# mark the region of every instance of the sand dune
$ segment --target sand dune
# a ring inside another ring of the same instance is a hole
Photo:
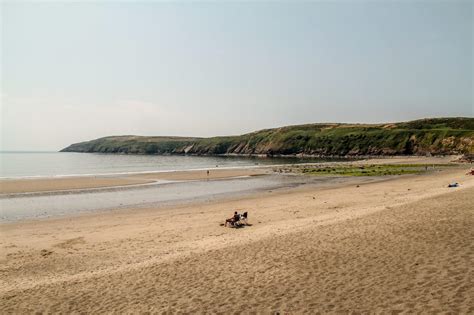
[[[474,313],[474,231],[472,227],[474,223],[474,177],[465,175],[465,170],[449,170],[434,174],[401,177],[390,181],[325,189],[303,189],[269,192],[243,200],[231,200],[162,209],[143,209],[1,225],[0,309],[3,313],[46,312],[175,312],[196,313],[273,312],[304,313],[350,311],[410,311]],[[223,228],[219,224],[235,210],[249,210],[252,226],[239,229]],[[449,181],[461,182],[461,187],[453,189],[445,188]]]

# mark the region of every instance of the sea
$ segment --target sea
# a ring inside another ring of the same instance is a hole
[[[241,168],[265,165],[273,165],[318,162],[328,161],[314,158],[282,158],[219,156],[192,156],[172,155],[168,156],[154,155],[131,155],[86,153],[15,151],[0,151],[0,178],[58,177],[69,176],[129,174],[147,172],[158,172],[182,170],[196,170],[218,168]]]

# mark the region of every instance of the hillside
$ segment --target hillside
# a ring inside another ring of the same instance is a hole
[[[106,137],[74,144],[60,151],[65,152],[89,152],[135,154],[182,154],[205,155],[265,155],[269,156],[278,155],[348,156],[371,155],[424,155],[429,153],[435,155],[451,154],[474,153],[474,118],[433,118],[407,122],[384,124],[312,124],[292,126],[262,130],[238,136],[215,137],[207,138],[169,137],[119,136]]]

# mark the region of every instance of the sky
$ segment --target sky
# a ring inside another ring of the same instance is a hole
[[[473,1],[362,1],[354,0],[317,2],[282,1],[278,2],[115,2],[111,1],[65,2],[1,2],[0,85],[0,150],[58,150],[73,143],[111,135],[127,135],[213,136],[241,134],[265,128],[306,123],[329,122],[356,122],[367,123],[403,121],[427,117],[462,116],[474,117],[473,100]]]

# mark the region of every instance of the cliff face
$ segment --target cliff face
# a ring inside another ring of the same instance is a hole
[[[383,155],[424,155],[429,153],[434,155],[474,153],[474,118],[436,118],[401,123],[387,124],[313,124],[294,126],[263,130],[238,136],[203,138],[123,136],[107,137],[85,142],[74,144],[60,151],[63,152],[88,152],[138,154],[183,154],[206,155],[236,154],[241,155],[301,155],[334,156]]]

